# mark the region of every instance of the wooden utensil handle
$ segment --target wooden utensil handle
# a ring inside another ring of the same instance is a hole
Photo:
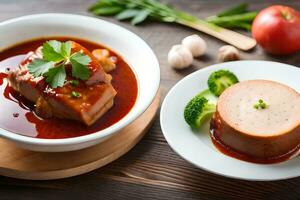
[[[245,51],[249,50],[255,47],[256,46],[256,42],[255,40],[251,38],[241,34],[221,27],[214,25],[205,23],[200,21],[199,23],[193,23],[186,21],[179,21],[180,24],[191,27],[192,28],[200,31],[217,38],[238,48]]]

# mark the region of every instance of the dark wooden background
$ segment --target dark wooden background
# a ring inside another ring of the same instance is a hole
[[[280,199],[284,200],[293,199],[300,199],[300,177],[284,181],[266,182],[251,182],[231,179],[212,174],[196,168],[185,161],[172,151],[166,142],[160,128],[158,113],[153,127],[137,146],[124,156],[111,164],[87,174],[71,178],[51,181],[34,181],[18,180],[4,177],[0,177],[0,199],[45,199],[168,199],[223,199]],[[215,39],[187,28],[171,24],[149,23],[134,27],[126,23],[120,23],[111,18],[104,18],[110,21],[117,23],[136,33],[152,47],[159,60],[161,68],[161,89],[163,98],[171,87],[182,78],[192,72],[217,62],[216,55],[218,49],[223,43]],[[29,14],[50,12],[73,13],[85,15],[90,15],[85,9],[96,0],[0,0],[0,21]],[[208,52],[204,58],[195,62],[194,66],[184,71],[178,72],[169,68],[167,64],[167,52],[172,45],[179,43],[183,37],[196,32],[208,42]],[[201,17],[209,16],[223,9],[241,1],[231,0],[168,0],[176,7],[182,9]],[[300,67],[300,53],[289,56],[279,57],[267,55],[258,47],[249,53],[242,53],[242,59],[257,60],[272,60],[295,65]],[[248,2],[253,10],[260,9],[272,4],[286,4],[300,10],[300,0],[284,0],[280,1],[270,0],[252,0]]]

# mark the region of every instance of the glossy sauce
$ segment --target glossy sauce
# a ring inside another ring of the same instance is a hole
[[[0,74],[0,87],[2,85],[5,78],[7,78],[7,74],[2,72]]]
[[[300,149],[300,145],[293,149],[289,152],[280,156],[266,159],[257,158],[246,154],[230,147],[227,145],[223,143],[219,136],[220,134],[218,130],[219,130],[220,123],[219,125],[218,122],[218,118],[217,120],[215,116],[211,121],[210,124],[210,133],[211,139],[215,147],[222,153],[228,156],[241,160],[254,163],[267,164],[277,163],[282,162],[287,160],[297,153]]]
[[[4,71],[11,66],[1,66],[0,71],[0,94],[0,127],[7,130],[20,134],[32,137],[54,139],[75,137],[90,134],[104,129],[114,124],[124,117],[131,109],[134,105],[138,94],[138,87],[136,78],[134,73],[126,62],[118,55],[109,49],[111,56],[117,56],[117,65],[115,70],[110,73],[113,76],[112,85],[118,93],[114,99],[114,106],[107,112],[96,122],[92,126],[88,127],[78,122],[70,120],[63,120],[54,118],[50,119],[42,119],[36,116],[32,110],[34,109],[34,105],[12,89],[8,84]],[[71,38],[44,38],[26,42],[15,46],[1,52],[0,53],[0,61],[17,55],[29,53],[29,51],[33,51],[40,46],[46,41],[52,39],[63,41],[72,40],[80,44],[91,51],[95,49],[106,48],[101,45],[84,40]]]

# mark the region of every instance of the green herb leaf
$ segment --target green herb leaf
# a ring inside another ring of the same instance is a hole
[[[117,15],[116,14],[116,19],[118,20],[122,20],[129,19],[135,17],[138,13],[139,15],[140,11],[135,9],[127,9],[129,10],[125,10],[121,12]]]
[[[82,97],[81,96],[81,94],[79,92],[73,91],[72,90],[71,97],[76,98]]]
[[[147,10],[143,10],[141,11],[132,19],[131,24],[134,25],[138,24],[144,21],[149,16],[150,12]]]
[[[64,43],[54,40],[44,42],[42,51],[43,55],[43,59],[35,59],[28,65],[29,73],[36,77],[42,76],[46,77],[46,82],[51,85],[52,88],[60,87],[64,85],[66,77],[65,65],[70,61],[72,66],[72,76],[79,79],[83,80],[87,80],[91,74],[87,65],[91,62],[91,58],[81,52],[76,52],[71,55],[72,41],[62,42]],[[74,86],[76,86],[79,84],[78,80],[75,80],[70,83]]]
[[[70,57],[71,53],[72,42],[70,41],[68,41],[61,44],[61,52],[62,56],[64,56],[66,58]]]
[[[41,59],[35,59],[30,63],[29,62],[28,67],[29,73],[33,75],[34,77],[38,77],[42,75],[48,71],[49,69],[54,67],[54,62],[50,61],[51,62]]]
[[[46,82],[51,85],[52,88],[62,87],[64,84],[66,77],[66,73],[64,65],[60,65],[60,66],[49,69],[49,71],[43,75],[46,77]]]
[[[61,47],[62,43],[58,41],[54,40],[50,40],[52,41],[47,41],[47,42],[43,44],[42,52],[43,54],[43,59],[48,61],[59,62],[63,61],[64,59],[63,55],[61,53]]]
[[[77,80],[71,80],[70,83],[72,86],[78,86],[79,85],[79,81]]]
[[[91,61],[90,57],[80,52],[77,52],[70,57],[70,61],[72,65],[72,76],[82,80],[86,80],[89,78],[90,74],[90,72],[87,66]]]

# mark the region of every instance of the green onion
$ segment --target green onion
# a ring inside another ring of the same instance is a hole
[[[81,96],[81,94],[79,92],[73,91],[72,90],[71,97],[76,98],[82,97]]]
[[[256,109],[264,109],[268,107],[268,105],[261,99],[259,99],[258,103],[256,103],[253,107]]]
[[[218,29],[218,26],[230,28],[242,28],[248,30],[250,29],[252,21],[256,14],[256,12],[247,13],[247,4],[243,3],[228,9],[220,13],[215,16],[210,17],[205,20],[199,19],[199,18],[182,11],[173,8],[156,0],[99,0],[98,2],[92,5],[89,9],[89,11],[96,15],[111,15],[115,16],[119,20],[130,20],[131,24],[136,25],[141,23],[150,18],[156,20],[163,22],[178,23],[190,27],[195,27],[200,24],[205,26],[211,29]]]

